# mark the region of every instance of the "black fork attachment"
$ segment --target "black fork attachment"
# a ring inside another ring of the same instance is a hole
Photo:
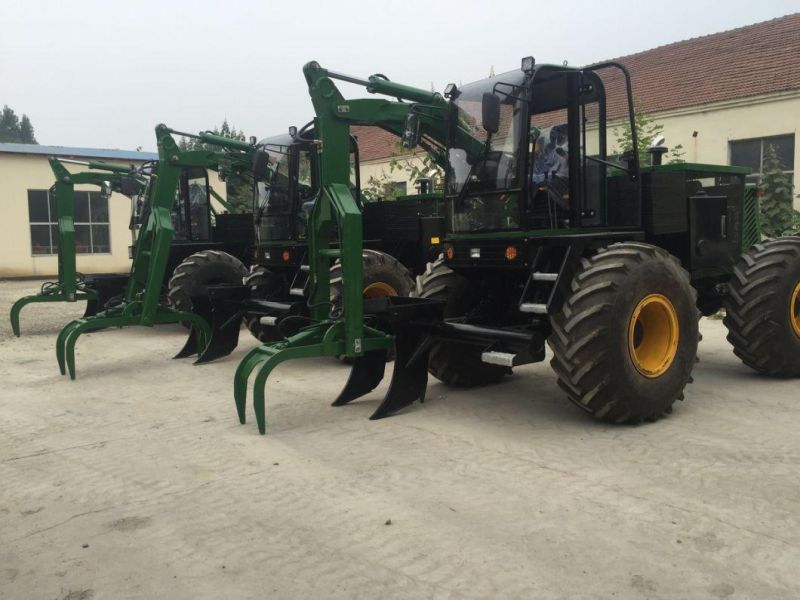
[[[388,297],[364,301],[364,313],[374,318],[376,328],[394,335],[394,366],[389,388],[382,402],[369,418],[375,420],[389,416],[412,404],[417,400],[424,401],[428,376],[428,361],[435,323],[440,323],[444,305],[440,301],[416,298]],[[384,376],[388,351],[383,349],[367,352],[354,359],[351,373],[344,388],[332,405],[341,406],[370,392],[381,382]]]

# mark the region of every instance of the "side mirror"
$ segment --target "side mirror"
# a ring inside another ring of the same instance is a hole
[[[495,134],[499,130],[500,120],[500,100],[494,93],[484,92],[482,99],[482,125],[484,130],[490,134]]]
[[[255,152],[252,161],[252,170],[254,178],[257,181],[265,179],[269,171],[269,153],[260,149]]]
[[[407,115],[405,123],[405,129],[402,138],[402,146],[407,149],[412,149],[416,147],[420,140],[420,123],[418,115],[412,112]]]

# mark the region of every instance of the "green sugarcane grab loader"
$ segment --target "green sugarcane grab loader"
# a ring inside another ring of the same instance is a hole
[[[179,186],[188,185],[188,179],[181,174],[197,170],[204,178],[206,169],[214,170],[224,177],[252,172],[256,178],[264,177],[268,169],[267,155],[249,143],[208,133],[193,136],[159,125],[156,129],[159,158],[153,169],[146,192],[146,208],[134,248],[133,260],[124,295],[117,303],[108,305],[96,315],[75,320],[64,327],[57,338],[56,353],[60,370],[75,379],[75,363],[74,350],[78,337],[85,332],[115,327],[148,326],[171,323],[183,323],[191,328],[190,338],[177,357],[189,356],[203,349],[210,338],[210,325],[194,307],[173,306],[162,302],[162,287],[172,255],[173,226],[173,210]],[[219,250],[206,250],[195,254],[195,281],[200,279],[202,284],[218,283],[232,277],[231,283],[240,283],[245,270],[239,261]],[[181,151],[172,134],[195,137],[220,149]],[[191,278],[185,276],[190,265],[183,261],[183,278],[176,268],[170,287],[174,290],[176,277],[181,285]],[[187,203],[185,218],[192,221],[191,205]],[[195,294],[187,291],[187,299]]]
[[[289,133],[260,141],[258,146],[269,154],[272,167],[268,180],[254,182],[254,221],[256,240],[252,268],[242,287],[229,285],[210,288],[205,298],[197,298],[193,301],[199,306],[211,305],[212,337],[207,347],[199,356],[197,363],[203,363],[228,353],[237,345],[242,320],[256,338],[263,342],[280,340],[296,332],[308,322],[309,272],[308,218],[319,194],[319,145],[314,141],[313,121],[299,130],[292,126]],[[363,297],[372,299],[384,296],[408,296],[414,286],[413,276],[422,272],[426,264],[438,255],[444,223],[442,195],[431,191],[399,197],[393,201],[361,203],[358,144],[356,138],[351,138],[349,188],[362,214],[363,261]],[[335,261],[331,268],[331,303],[341,307],[342,287],[341,264]],[[405,117],[378,115],[377,125],[399,136],[403,131]]]
[[[402,137],[405,146],[421,145],[439,164],[446,164],[445,147],[448,133],[447,104],[440,95],[393,83],[382,76],[374,76],[365,81],[326,71],[313,62],[304,69],[317,117],[314,122],[315,135],[324,151],[319,154],[319,192],[308,222],[308,316],[311,324],[286,339],[274,341],[250,352],[237,369],[235,390],[238,412],[243,423],[247,378],[256,368],[253,402],[261,432],[265,431],[263,385],[272,367],[286,359],[316,356],[346,356],[353,359],[353,369],[348,385],[336,402],[343,404],[373,389],[382,378],[387,350],[394,344],[398,359],[394,366],[399,384],[391,386],[386,399],[372,417],[385,416],[419,398],[424,386],[426,359],[424,349],[407,370],[409,351],[416,347],[421,332],[406,317],[410,314],[429,317],[436,312],[439,303],[407,299],[389,294],[370,296],[364,293],[364,223],[361,206],[350,190],[351,125],[377,125]],[[334,83],[334,79],[365,85],[372,91],[391,95],[411,102],[370,99],[350,101],[344,99]],[[404,328],[394,339],[386,333],[403,316]],[[370,325],[364,325],[364,306],[370,307]],[[331,281],[332,264],[340,275]],[[413,228],[420,228],[420,216],[416,215]],[[458,137],[472,138],[465,133]]]
[[[107,300],[118,292],[126,278],[120,275],[96,275],[86,277],[76,271],[75,214],[74,185],[86,184],[99,186],[102,197],[108,198],[112,192],[118,192],[132,198],[142,193],[147,183],[146,177],[132,166],[112,164],[103,162],[83,162],[49,157],[49,163],[57,180],[50,192],[54,195],[58,227],[58,281],[43,283],[39,294],[23,297],[16,301],[10,310],[10,319],[14,335],[20,336],[19,316],[23,307],[30,303],[87,301],[84,317],[92,316]],[[78,173],[70,173],[64,163],[84,165],[91,170]]]
[[[259,341],[270,341],[284,338],[287,332],[295,332],[302,320],[295,317],[305,313],[308,290],[308,217],[319,193],[319,166],[318,145],[314,142],[313,122],[298,130],[292,126],[289,134],[266,139],[260,143],[274,161],[273,180],[257,184],[254,195],[256,241],[253,265],[245,283],[251,288],[251,298],[268,299],[276,303],[271,310],[265,306],[246,313],[245,324]],[[382,295],[407,296],[413,287],[412,276],[422,271],[426,263],[438,254],[443,227],[442,194],[430,192],[401,196],[390,202],[361,202],[358,144],[354,138],[351,143],[351,175],[349,185],[363,215],[364,262],[365,276],[363,294],[367,298]],[[340,265],[333,265],[331,277],[334,281],[333,302],[340,296]]]
[[[397,355],[389,391],[372,418],[388,415],[424,397],[428,371],[449,386],[471,386],[498,382],[516,366],[545,359],[545,343],[549,343],[559,384],[572,403],[600,420],[616,423],[652,421],[671,411],[676,399],[682,399],[696,361],[699,316],[726,307],[729,338],[737,355],[748,365],[765,374],[800,377],[800,237],[790,236],[759,243],[757,198],[745,186],[746,168],[701,164],[659,164],[663,148],[651,148],[651,165],[640,166],[630,78],[625,66],[611,62],[580,68],[538,64],[526,57],[521,69],[461,87],[448,85],[444,97],[375,78],[365,81],[329,72],[312,62],[303,67],[317,117],[315,131],[322,148],[319,198],[310,217],[309,231],[312,323],[286,340],[261,345],[242,359],[233,383],[239,421],[244,422],[248,376],[255,371],[253,402],[260,432],[265,432],[264,385],[272,369],[284,360],[344,353],[355,359],[351,376],[334,405],[344,404],[373,390],[383,377],[386,352],[393,338],[376,324],[393,321]],[[406,110],[406,144],[432,138],[447,140],[441,150],[447,161],[445,189],[446,229],[443,255],[417,279],[416,299],[362,299],[360,212],[347,187],[348,129],[364,112]],[[633,133],[633,150],[615,158],[607,150],[608,120],[629,124]],[[344,80],[408,102],[369,99],[344,100],[332,80]],[[342,311],[330,311],[330,260],[342,263],[344,298]]]
[[[172,216],[174,233],[161,290],[172,307],[191,311],[190,296],[204,290],[206,285],[240,280],[246,264],[250,264],[253,245],[250,213],[234,213],[234,208],[209,185],[206,171],[201,168],[187,168],[181,170]],[[25,304],[41,302],[74,302],[86,300],[85,317],[92,317],[110,301],[124,295],[128,279],[128,273],[82,275],[76,269],[75,218],[75,185],[97,185],[106,199],[113,192],[122,193],[132,199],[131,231],[134,238],[149,209],[143,195],[155,163],[146,163],[139,168],[96,161],[86,162],[50,157],[49,162],[57,180],[50,192],[54,199],[58,236],[58,281],[44,283],[39,293],[21,298],[12,306],[10,317],[13,333],[20,336],[19,316]],[[84,165],[91,170],[78,173],[69,173],[64,163]],[[212,195],[229,213],[217,213],[207,194]]]

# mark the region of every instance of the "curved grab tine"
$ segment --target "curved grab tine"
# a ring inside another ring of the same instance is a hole
[[[60,343],[57,347],[57,354],[61,348],[60,360],[66,363],[67,369],[72,380],[76,379],[75,356],[75,346],[80,335],[84,333],[106,329],[116,325],[123,326],[125,325],[120,323],[118,318],[94,318],[90,319],[79,319],[74,321],[64,328],[59,336]],[[62,333],[65,336],[61,338]]]
[[[56,355],[60,371],[62,375],[66,375],[65,358],[64,350],[65,348],[65,340],[75,323],[74,321],[73,321],[64,326],[57,337],[56,344]]]
[[[256,347],[247,353],[237,367],[234,378],[234,396],[240,423],[245,425],[246,419],[245,411],[247,391],[247,382],[252,371],[258,363],[265,359],[262,355],[261,347]]]
[[[27,296],[17,300],[12,306],[10,313],[10,319],[13,333],[16,337],[20,337],[20,322],[19,317],[21,310],[29,301]]]
[[[65,341],[66,362],[69,375],[71,380],[75,380],[76,376],[75,363],[75,346],[78,338],[82,332],[82,326],[78,324],[68,336]]]
[[[266,381],[272,370],[279,364],[285,361],[295,359],[309,357],[308,346],[276,348],[269,346],[263,346],[259,349],[268,356],[261,359],[262,363],[255,378],[253,386],[253,404],[260,434],[265,434],[266,427],[264,402],[265,400],[265,387]]]
[[[253,394],[253,406],[260,435],[264,435],[266,430],[265,409],[265,385],[268,377],[276,363],[270,357],[262,362],[254,381]]]

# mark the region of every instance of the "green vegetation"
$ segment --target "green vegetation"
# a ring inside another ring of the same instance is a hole
[[[244,173],[239,176],[232,177],[225,182],[227,200],[234,208],[234,213],[244,213],[252,211],[253,193],[253,185],[252,176],[248,173]],[[194,150],[221,150],[218,146],[208,144],[198,139],[182,137],[178,143],[180,149],[185,151]],[[244,132],[233,127],[225,119],[220,127],[216,127],[210,132],[233,139],[242,140],[246,139]]]
[[[650,163],[648,149],[656,138],[663,134],[664,126],[643,111],[639,109],[639,103],[634,99],[635,111],[635,118],[634,125],[636,130],[640,165],[644,166]],[[619,153],[630,152],[633,147],[631,126],[626,118],[620,129],[613,129]],[[684,162],[683,157],[684,153],[682,144],[678,144],[671,148],[666,162],[675,163]]]
[[[33,126],[28,116],[23,114],[21,119],[17,116],[14,110],[7,105],[4,105],[0,119],[0,142],[39,144],[36,140]]]
[[[800,232],[800,213],[793,208],[793,184],[791,178],[785,174],[773,146],[769,145],[765,150],[762,168],[762,179],[760,184],[763,194],[760,200],[761,214],[761,232],[764,236],[773,237]]]
[[[394,181],[390,175],[396,172],[401,175],[403,181],[407,181],[413,185],[420,179],[430,179],[432,183],[432,190],[441,190],[444,182],[444,171],[431,158],[426,152],[418,154],[402,148],[398,142],[399,155],[392,157],[389,163],[389,172],[382,171],[379,176],[371,176],[361,190],[363,200],[368,202],[380,199],[387,200],[393,200],[403,194],[393,185]]]

